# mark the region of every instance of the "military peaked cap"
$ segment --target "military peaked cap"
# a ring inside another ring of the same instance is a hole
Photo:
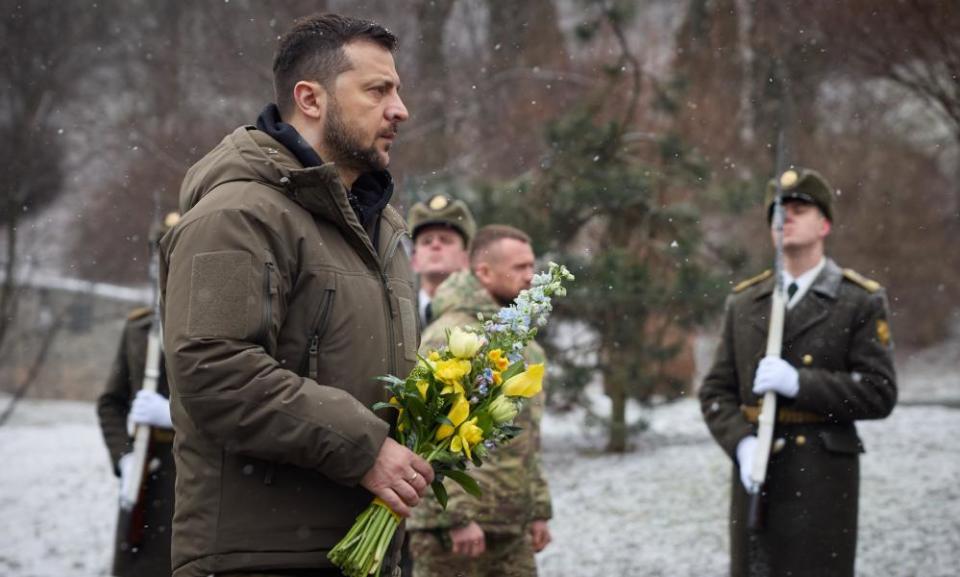
[[[476,224],[470,210],[463,201],[453,199],[441,194],[437,194],[426,200],[418,202],[411,207],[408,216],[408,225],[411,235],[414,239],[423,228],[430,226],[446,226],[455,230],[463,237],[465,246],[470,242],[476,231]]]
[[[814,170],[803,168],[791,168],[779,176],[783,201],[797,200],[813,204],[817,206],[828,220],[834,221],[833,196],[832,188],[823,176]],[[767,185],[765,199],[765,213],[768,219],[772,218],[772,211],[777,189],[777,179],[771,179]]]

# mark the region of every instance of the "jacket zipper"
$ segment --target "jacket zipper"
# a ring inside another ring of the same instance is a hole
[[[324,290],[324,294],[319,309],[315,315],[314,320],[307,334],[308,340],[308,345],[307,350],[301,362],[299,374],[310,378],[316,380],[319,370],[318,361],[320,338],[325,334],[330,315],[335,289],[329,288]]]
[[[257,341],[262,345],[264,349],[268,349],[270,333],[270,324],[272,320],[272,298],[271,289],[272,291],[271,279],[273,267],[273,263],[267,261],[264,265],[263,299],[262,320],[261,325],[258,335]]]
[[[385,254],[385,259],[381,261],[379,268],[380,277],[384,290],[388,311],[388,318],[389,332],[391,339],[388,345],[390,353],[390,374],[398,376],[398,365],[396,355],[396,348],[397,336],[395,331],[394,314],[394,309],[391,297],[392,293],[386,273],[385,268],[390,262],[399,244],[401,236],[401,232],[395,232],[388,244],[388,248]]]

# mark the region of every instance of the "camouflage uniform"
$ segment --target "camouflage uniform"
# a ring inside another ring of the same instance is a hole
[[[514,422],[525,431],[506,446],[497,448],[483,467],[470,469],[484,493],[479,499],[468,495],[456,483],[446,482],[450,500],[444,511],[430,492],[408,521],[416,577],[453,576],[536,576],[534,555],[528,530],[532,520],[548,520],[552,515],[548,486],[542,474],[539,453],[540,437],[539,426],[544,408],[544,397],[541,393],[526,403]],[[477,313],[494,314],[499,306],[471,272],[461,271],[450,276],[438,289],[433,302],[438,318],[423,334],[421,354],[444,345],[447,331],[455,326],[477,325]],[[449,552],[449,529],[467,525],[475,521],[485,532],[486,552],[475,560]],[[525,353],[527,362],[543,362],[545,358],[542,348],[532,342]]]

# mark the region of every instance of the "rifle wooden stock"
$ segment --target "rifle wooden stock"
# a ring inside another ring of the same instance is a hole
[[[766,350],[766,357],[781,358],[786,309],[786,300],[783,282],[783,234],[784,212],[782,197],[781,177],[783,138],[782,131],[778,138],[778,152],[776,182],[776,195],[774,205],[773,224],[775,236],[774,288],[771,297],[771,309]],[[766,481],[767,469],[772,448],[777,409],[777,393],[768,390],[764,395],[758,420],[757,441],[750,476],[750,506],[748,514],[748,528],[754,532],[763,529],[762,508],[763,487]]]

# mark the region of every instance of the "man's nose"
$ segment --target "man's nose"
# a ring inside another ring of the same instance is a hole
[[[396,94],[385,110],[385,116],[388,121],[393,122],[401,122],[406,121],[409,117],[408,111],[398,93]]]

